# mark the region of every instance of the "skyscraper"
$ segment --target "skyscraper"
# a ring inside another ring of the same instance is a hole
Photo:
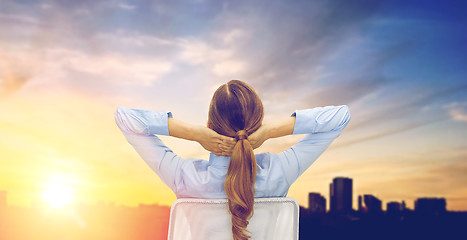
[[[402,207],[401,203],[393,201],[394,202],[388,202],[386,206],[387,212],[389,214],[396,214],[401,212],[402,211]]]
[[[405,201],[403,200],[401,204],[401,209],[402,211],[406,211],[407,209]]]
[[[338,213],[348,213],[352,211],[352,179],[343,177],[336,177],[330,185],[330,204],[331,204],[330,208],[331,212]]]
[[[359,212],[363,212],[364,211],[362,203],[362,197],[360,194],[358,197],[358,210]]]
[[[368,212],[369,213],[378,213],[382,212],[382,201],[375,197],[375,196],[366,194],[368,195],[363,195],[363,199]]]
[[[322,214],[324,214],[326,211],[326,200],[321,194],[317,193],[309,193],[309,201],[308,208],[311,213]]]
[[[417,198],[414,205],[415,207],[415,211],[419,213],[430,214],[438,214],[446,212],[446,202],[445,198]]]

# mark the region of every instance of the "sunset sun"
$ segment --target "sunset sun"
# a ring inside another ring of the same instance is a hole
[[[50,183],[44,186],[46,187],[42,193],[42,199],[50,205],[51,207],[56,208],[61,208],[66,206],[72,202],[74,198],[74,194],[73,189],[70,185],[63,183]]]

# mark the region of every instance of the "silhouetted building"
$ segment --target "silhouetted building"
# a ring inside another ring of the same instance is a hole
[[[379,199],[372,195],[364,195],[363,198],[364,203],[367,209],[368,213],[377,213],[382,212],[382,203]]]
[[[401,206],[401,210],[404,211],[407,209],[405,201],[403,199]]]
[[[347,213],[352,211],[352,179],[343,177],[336,177],[330,185],[330,211],[336,213]]]
[[[7,191],[0,191],[0,209],[5,209],[7,205]]]
[[[362,201],[362,197],[360,194],[358,197],[358,210],[359,212],[363,212],[366,210],[363,208]]]
[[[446,212],[446,202],[445,198],[419,198],[415,200],[415,211],[419,213],[430,214],[437,214]]]
[[[317,193],[309,193],[309,201],[308,208],[310,212],[311,213],[320,214],[324,214],[326,211],[326,200],[321,194]]]
[[[394,214],[399,213],[403,210],[402,209],[401,203],[397,202],[388,202],[387,205],[387,213],[390,214]]]

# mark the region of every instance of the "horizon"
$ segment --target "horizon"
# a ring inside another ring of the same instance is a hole
[[[401,203],[404,202],[407,210],[415,211],[415,202],[419,199],[432,199],[441,198],[446,200],[447,203],[449,199],[442,196],[421,196],[416,198],[411,201],[407,201],[406,199],[402,199],[398,201],[386,201],[373,194],[369,193],[356,193],[352,191],[352,210],[358,211],[358,196],[371,195],[382,201],[382,210],[387,211],[387,204],[393,202]],[[80,206],[84,205],[89,206],[101,206],[126,207],[135,208],[143,206],[160,206],[171,207],[171,205],[162,204],[156,203],[158,202],[144,204],[142,203],[137,203],[137,205],[132,205],[118,204],[114,201],[100,201],[91,203],[81,202],[71,202],[64,207],[59,207],[62,208],[73,206]],[[47,200],[41,199],[32,200],[30,205],[14,205],[8,204],[8,191],[0,189],[0,193],[5,192],[7,197],[6,198],[6,207],[28,207],[33,208],[37,206],[42,207],[49,205],[49,208],[55,208],[49,204]],[[315,193],[319,194],[326,199],[326,212],[330,212],[330,196],[323,195],[321,192],[308,192],[308,194]],[[467,210],[450,210],[448,204],[446,204],[446,211],[453,212],[467,212]],[[345,176],[335,176],[332,180],[339,178],[349,178]],[[308,198],[305,206],[300,204],[301,207],[308,209]],[[350,178],[353,183],[354,179]],[[353,206],[357,204],[357,207]]]
[[[92,1],[5,0],[0,2],[0,154],[0,189],[8,192],[8,204],[28,207],[36,199],[45,198],[59,206],[71,202],[95,203],[100,201],[132,206],[151,203],[170,206],[177,197],[145,163],[128,143],[114,122],[113,115],[118,106],[152,110],[168,110],[178,119],[198,125],[206,125],[209,102],[216,88],[232,79],[243,80],[253,87],[263,101],[266,122],[290,116],[295,110],[331,105],[348,105],[352,116],[349,124],[343,132],[306,172],[293,183],[287,196],[294,198],[302,205],[307,206],[308,192],[317,192],[329,197],[329,184],[334,176],[347,176],[355,180],[353,192],[372,194],[385,202],[405,200],[409,207],[417,197],[445,197],[450,211],[467,211],[467,75],[466,32],[462,30],[467,23],[467,2],[425,1],[421,4],[403,1],[360,1],[356,3],[336,1],[307,1],[292,3],[285,1],[226,1],[194,0],[180,3],[136,0]],[[208,159],[209,153],[196,143],[164,136],[163,142],[181,157]],[[290,147],[305,135],[294,135],[266,141],[255,153],[264,152],[278,153]]]

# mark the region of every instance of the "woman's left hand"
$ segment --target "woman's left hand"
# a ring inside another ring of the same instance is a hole
[[[195,141],[199,142],[205,149],[217,155],[230,156],[234,147],[236,142],[235,138],[224,136],[217,133],[211,129],[206,127],[200,127],[196,129],[195,137],[196,135]]]

